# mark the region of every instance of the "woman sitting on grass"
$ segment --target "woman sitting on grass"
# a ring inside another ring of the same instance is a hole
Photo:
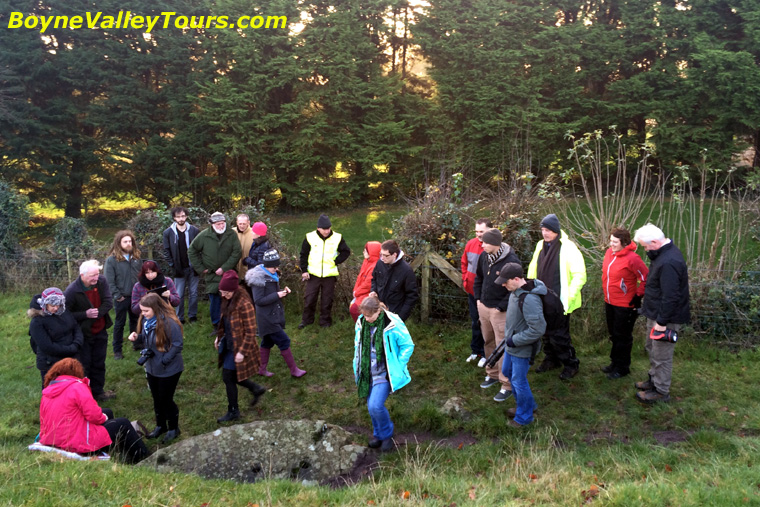
[[[55,363],[46,374],[40,407],[40,443],[76,453],[110,452],[118,452],[124,461],[131,464],[139,462],[149,454],[147,448],[126,417],[115,419],[110,409],[101,409],[93,397],[81,363],[74,358],[66,358]]]
[[[138,325],[140,336],[135,331],[129,335],[128,339],[133,342],[143,342],[146,350],[137,363],[144,366],[153,401],[157,427],[146,436],[151,440],[165,433],[162,443],[167,443],[179,436],[180,430],[178,426],[179,410],[173,399],[179,379],[184,369],[182,353],[183,345],[183,329],[173,309],[157,293],[149,293],[142,298],[139,303],[141,315]]]
[[[367,398],[367,405],[373,427],[373,437],[368,444],[370,448],[379,448],[383,452],[391,451],[394,447],[392,439],[394,427],[385,403],[389,395],[408,384],[411,380],[407,365],[414,349],[414,344],[404,323],[399,316],[391,312],[374,296],[367,296],[359,307],[362,313],[355,324],[355,350],[353,366],[359,397]]]

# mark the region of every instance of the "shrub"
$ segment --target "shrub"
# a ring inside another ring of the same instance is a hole
[[[95,247],[95,242],[89,235],[85,220],[83,219],[68,217],[62,217],[56,225],[55,230],[53,249],[56,253],[62,256],[66,255],[67,247],[69,250],[70,258],[74,259],[87,257],[91,254]]]
[[[21,194],[8,183],[0,179],[0,253],[7,254],[17,253],[19,249],[19,237],[27,227],[30,215],[27,206],[29,202],[27,197]]]

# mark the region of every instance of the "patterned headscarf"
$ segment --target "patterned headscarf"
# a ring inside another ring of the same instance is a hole
[[[61,315],[65,310],[65,297],[62,291],[56,287],[51,287],[46,289],[42,292],[41,297],[37,299],[37,302],[40,306],[44,315],[52,315],[47,309],[47,305],[59,306],[58,310],[55,313],[55,315]]]

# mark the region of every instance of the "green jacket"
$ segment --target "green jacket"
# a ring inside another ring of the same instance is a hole
[[[201,276],[206,269],[205,279],[206,287],[206,293],[213,294],[217,293],[221,276],[214,273],[220,266],[224,272],[235,268],[242,255],[240,243],[234,230],[228,226],[224,233],[220,235],[215,232],[213,227],[209,227],[198,234],[190,245],[188,256],[194,270]]]
[[[565,310],[566,316],[582,305],[581,294],[581,290],[586,281],[586,272],[585,263],[582,254],[575,243],[570,240],[562,230],[559,239],[561,246],[559,258],[560,284],[561,290],[559,295]],[[538,258],[543,247],[544,241],[542,240],[537,243],[528,271],[526,279],[536,279]]]

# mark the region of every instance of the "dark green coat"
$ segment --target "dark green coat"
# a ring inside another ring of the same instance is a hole
[[[188,256],[194,270],[200,275],[205,276],[206,293],[213,294],[218,293],[218,285],[222,278],[214,272],[221,267],[224,272],[235,268],[242,255],[240,243],[234,230],[228,226],[224,233],[220,235],[216,233],[212,226],[199,233],[190,245]],[[208,272],[203,275],[204,269]]]

